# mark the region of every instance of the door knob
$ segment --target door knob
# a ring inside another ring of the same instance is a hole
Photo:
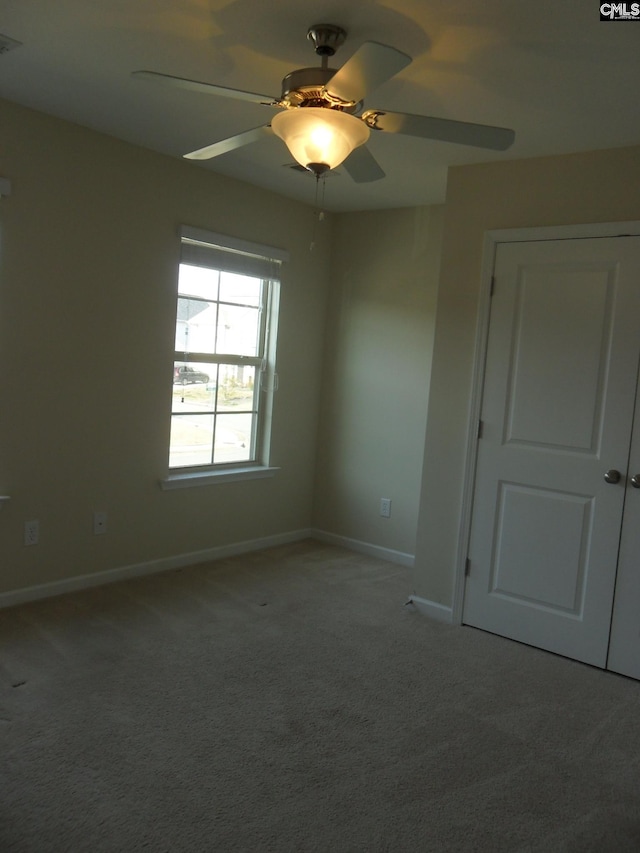
[[[639,489],[640,487],[640,474],[637,474],[632,477],[630,481],[632,486],[637,489]]]
[[[616,469],[609,469],[604,476],[605,481],[610,484],[616,484],[620,481],[621,477],[620,471]],[[640,488],[640,480],[638,486]]]

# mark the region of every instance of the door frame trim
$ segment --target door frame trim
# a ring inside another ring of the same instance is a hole
[[[622,221],[568,225],[489,230],[484,233],[479,296],[476,323],[471,395],[469,404],[463,480],[463,495],[459,522],[458,545],[455,564],[452,615],[452,624],[462,624],[465,588],[466,566],[470,537],[477,457],[478,427],[481,410],[489,327],[491,300],[491,287],[496,255],[499,244],[505,243],[640,236],[640,221]]]

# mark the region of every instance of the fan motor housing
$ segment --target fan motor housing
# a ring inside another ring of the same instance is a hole
[[[294,70],[284,77],[282,81],[282,89],[281,102],[284,106],[299,107],[309,106],[322,107],[328,107],[354,113],[359,105],[348,102],[339,102],[334,97],[330,97],[324,89],[338,69],[312,67]]]

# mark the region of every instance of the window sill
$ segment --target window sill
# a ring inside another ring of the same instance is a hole
[[[253,466],[247,467],[230,468],[218,471],[194,472],[170,474],[167,478],[160,481],[161,490],[169,490],[246,480],[252,480],[272,477],[281,469],[277,467]]]

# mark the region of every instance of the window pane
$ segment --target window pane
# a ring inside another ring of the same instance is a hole
[[[252,366],[242,366],[222,364],[219,368],[219,382],[217,402],[218,411],[250,411],[255,408],[254,397],[256,378],[256,368]]]
[[[216,353],[216,337],[217,303],[208,302],[198,299],[179,297],[176,326],[176,335],[175,350],[186,353],[190,352],[211,353]]]
[[[220,279],[220,294],[219,299],[222,301],[236,303],[258,307],[260,303],[260,298],[262,282],[261,279],[253,278],[232,273],[222,272]]]
[[[183,412],[215,411],[216,402],[218,366],[214,364],[210,364],[175,362],[174,366],[172,412],[176,413]]]
[[[252,414],[225,414],[217,416],[214,453],[214,463],[218,464],[232,462],[249,461],[252,457],[251,439],[252,435]]]
[[[219,307],[217,353],[222,354],[233,354],[251,356],[256,356],[259,342],[259,325],[260,313],[258,309],[220,303]]]
[[[214,415],[172,415],[170,443],[170,467],[182,467],[211,464],[214,420]]]
[[[220,273],[216,270],[181,263],[179,269],[178,290],[179,294],[198,297],[208,300],[213,301],[218,299],[218,286]]]

